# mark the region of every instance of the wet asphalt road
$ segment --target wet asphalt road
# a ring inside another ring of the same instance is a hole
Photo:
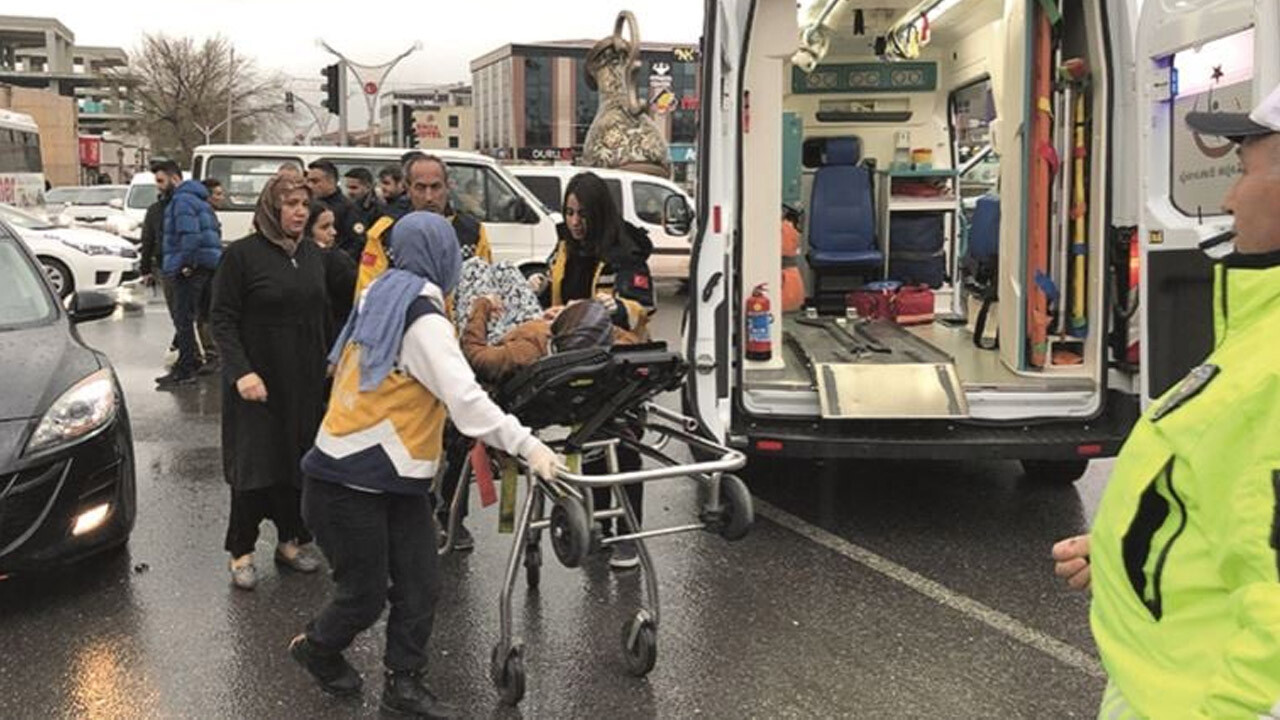
[[[1030,718],[1093,717],[1104,685],[1087,628],[1087,600],[1054,582],[1046,556],[1054,539],[1083,530],[1095,508],[1109,464],[1098,462],[1075,488],[1042,487],[1023,479],[1016,463],[757,463],[746,474],[761,502],[753,534],[735,545],[701,533],[652,540],[663,603],[657,667],[644,681],[627,676],[618,648],[621,626],[644,598],[638,573],[612,574],[601,558],[574,572],[560,567],[549,550],[539,591],[516,584],[516,625],[525,642],[529,689],[519,710],[501,707],[487,678],[488,653],[497,635],[497,598],[510,537],[498,535],[493,509],[473,512],[477,550],[445,559],[446,582],[431,648],[430,684],[472,717],[689,717]],[[0,718],[70,717],[331,718],[379,716],[381,626],[359,639],[347,655],[367,679],[362,699],[344,702],[324,696],[288,658],[285,645],[326,598],[328,579],[279,571],[270,563],[274,534],[267,523],[258,550],[261,584],[252,594],[230,588],[222,542],[229,500],[219,460],[219,390],[213,378],[171,394],[151,389],[171,330],[162,306],[152,303],[144,311],[81,327],[85,339],[111,356],[123,383],[134,423],[139,487],[138,524],[127,550],[48,575],[16,577],[0,583]],[[645,509],[654,522],[686,522],[695,503],[692,486],[651,486]],[[675,337],[682,297],[663,302],[658,333]]]

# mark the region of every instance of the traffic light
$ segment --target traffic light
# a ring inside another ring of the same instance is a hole
[[[285,96],[285,102],[284,106],[287,113],[295,113],[295,99],[294,94],[290,91],[286,91]]]
[[[325,94],[325,98],[321,104],[333,114],[340,115],[342,106],[341,75],[341,64],[335,63],[323,68],[322,73],[325,79],[325,84],[320,87]]]

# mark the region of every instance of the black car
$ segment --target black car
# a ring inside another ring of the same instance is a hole
[[[41,569],[124,544],[133,528],[136,510],[135,470],[131,430],[123,394],[107,357],[83,344],[74,324],[109,316],[116,309],[113,296],[85,291],[72,296],[65,308],[48,283],[36,259],[11,228],[0,221],[0,575],[14,571]]]

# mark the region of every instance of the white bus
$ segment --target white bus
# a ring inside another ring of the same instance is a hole
[[[41,202],[45,185],[38,126],[30,116],[0,109],[0,203],[24,207],[34,206]]]

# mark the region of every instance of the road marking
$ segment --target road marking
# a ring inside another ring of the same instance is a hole
[[[756,514],[905,586],[940,604],[956,611],[1092,677],[1106,680],[1106,674],[1096,658],[1075,647],[1032,628],[1014,618],[949,588],[907,568],[757,498],[753,498]]]

